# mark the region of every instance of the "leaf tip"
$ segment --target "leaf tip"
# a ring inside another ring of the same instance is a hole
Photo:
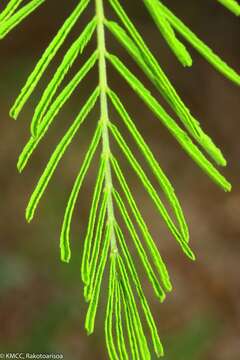
[[[91,322],[89,318],[88,320],[88,313],[87,316],[85,323],[85,329],[87,333],[88,336],[92,335],[94,331],[94,327],[92,323],[92,320]]]
[[[85,285],[88,285],[90,281],[89,274],[89,272],[84,269],[82,269],[81,274],[82,280]]]
[[[23,172],[23,168],[21,162],[22,161],[18,161],[17,166],[17,171],[21,174]]]
[[[90,302],[91,298],[90,286],[89,285],[85,285],[84,288],[84,298],[86,302]]]
[[[171,292],[173,289],[172,283],[171,282],[169,278],[166,278],[165,281],[165,288],[167,292]]]
[[[225,192],[231,192],[232,188],[232,184],[228,182],[226,185],[225,190]]]
[[[10,109],[9,116],[10,114],[10,116],[13,120],[17,120],[18,116],[18,114],[14,106]]]
[[[187,53],[187,56],[183,57],[185,58],[181,60],[183,61],[181,61],[183,66],[187,68],[188,68],[192,67],[193,63],[192,56],[191,58],[190,54]]]
[[[31,222],[33,218],[33,214],[32,211],[27,208],[25,214],[25,218],[28,223],[30,223]]]
[[[70,263],[71,257],[71,252],[69,249],[67,253],[64,249],[64,251],[61,250],[61,254],[60,258],[63,263]]]

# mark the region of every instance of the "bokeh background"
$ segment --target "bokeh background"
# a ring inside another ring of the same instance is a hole
[[[95,164],[91,169],[82,190],[75,213],[72,229],[73,257],[69,265],[62,264],[59,259],[59,235],[65,205],[98,116],[98,109],[94,110],[62,160],[42,200],[33,222],[27,226],[24,216],[24,210],[28,199],[52,151],[96,83],[96,72],[92,72],[79,87],[75,94],[63,109],[46,137],[21,176],[17,173],[16,164],[18,156],[29,135],[29,124],[36,104],[43,89],[70,43],[91,16],[93,9],[89,9],[77,25],[22,112],[18,122],[11,121],[8,114],[9,109],[37,60],[77,1],[73,0],[61,1],[50,0],[0,43],[0,165],[0,235],[1,241],[0,264],[0,352],[15,351],[62,352],[67,360],[88,359],[106,360],[103,330],[107,277],[104,281],[101,301],[94,335],[87,337],[84,330],[84,320],[86,308],[83,297],[80,270],[81,253],[95,177]],[[222,149],[228,160],[228,167],[222,171],[233,184],[233,191],[226,195],[193,163],[163,127],[145,107],[123,81],[109,68],[110,83],[121,95],[125,103],[165,171],[173,183],[180,199],[190,227],[192,247],[197,255],[197,260],[194,264],[187,260],[168,232],[135,176],[130,170],[113,144],[114,151],[121,160],[131,185],[168,267],[175,288],[162,305],[157,302],[142,273],[142,279],[165,346],[166,360],[240,360],[240,270],[239,266],[240,260],[240,198],[239,181],[240,177],[239,114],[239,90],[210,67],[194,50],[190,49],[194,59],[194,66],[190,69],[183,69],[162,40],[141,1],[125,1],[126,8],[182,97],[205,129]],[[240,29],[238,20],[213,0],[191,1],[168,0],[168,5],[203,39],[229,63],[239,71],[240,47]],[[136,68],[122,48],[109,36],[112,51],[117,52],[131,68]],[[70,77],[94,47],[94,42],[71,71]],[[148,84],[137,68],[136,73]],[[132,141],[124,131],[127,141]],[[120,122],[113,113],[113,120]]]

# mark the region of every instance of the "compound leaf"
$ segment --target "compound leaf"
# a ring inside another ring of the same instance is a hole
[[[60,237],[60,252],[62,261],[69,262],[71,258],[71,223],[79,194],[95,155],[101,144],[100,154],[84,243],[81,270],[81,275],[84,285],[84,296],[89,305],[84,326],[89,334],[93,334],[104,276],[108,262],[110,265],[105,323],[105,334],[108,353],[111,360],[151,360],[151,354],[139,312],[141,308],[151,336],[153,347],[157,356],[164,356],[163,347],[139,276],[135,264],[135,257],[130,253],[127,239],[119,224],[121,219],[134,246],[135,251],[157,298],[161,301],[165,300],[166,293],[173,290],[168,270],[148,227],[128,183],[128,178],[124,173],[118,160],[118,152],[113,154],[111,139],[114,139],[133,171],[139,179],[169,230],[175,238],[186,255],[194,261],[195,256],[189,245],[189,231],[183,211],[172,185],[117,94],[109,87],[107,62],[111,64],[150,110],[161,122],[187,153],[214,182],[226,191],[230,191],[231,185],[209,160],[208,155],[217,165],[226,166],[226,161],[221,151],[204,131],[181,98],[156,58],[118,0],[95,0],[95,12],[85,27],[70,45],[37,103],[30,126],[30,137],[18,159],[18,168],[20,172],[24,169],[33,152],[40,143],[60,111],[92,68],[98,63],[99,77],[97,86],[55,148],[30,198],[26,211],[26,221],[31,221],[39,203],[60,161],[76,135],[80,127],[99,99],[100,112],[97,116],[95,130],[67,201]],[[160,33],[182,65],[191,67],[193,58],[179,36],[191,44],[213,67],[239,86],[240,76],[217,55],[159,0],[143,0]],[[43,54],[25,83],[10,112],[11,116],[16,119],[46,71],[84,11],[93,0],[78,0],[77,5],[65,21]],[[174,112],[184,126],[185,131],[164,109],[160,102],[121,60],[107,50],[106,30],[110,31],[114,37],[129,54]],[[0,14],[0,39],[4,37],[16,26],[46,0],[31,0],[22,6],[23,0],[10,0]],[[172,211],[171,216],[157,191],[116,124],[109,118],[109,101],[113,106],[154,176]],[[70,70],[96,32],[96,48],[90,56],[62,90],[59,89]],[[240,16],[240,6],[236,0],[216,0],[235,14]],[[119,24],[105,16],[105,8],[109,3],[119,20]],[[115,186],[116,180],[120,189]]]

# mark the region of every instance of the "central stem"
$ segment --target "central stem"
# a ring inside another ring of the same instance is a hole
[[[110,153],[111,155],[109,136],[109,131],[108,127],[109,119],[108,109],[107,92],[108,85],[107,84],[106,55],[105,35],[104,20],[104,13],[103,0],[95,0],[96,7],[97,25],[97,42],[99,57],[99,75],[100,97],[100,110],[102,126],[102,140],[103,154],[106,159],[105,180],[105,184],[106,188],[109,192],[108,203],[107,205],[108,219],[109,222],[114,222],[115,217],[114,215],[114,211],[112,193],[113,186],[112,179],[110,160]],[[118,252],[115,232],[113,227],[111,238],[111,252],[114,253]]]

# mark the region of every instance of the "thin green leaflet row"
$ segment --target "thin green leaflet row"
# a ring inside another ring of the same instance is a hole
[[[167,292],[172,290],[171,280],[164,260],[161,256],[128,183],[127,178],[118,160],[118,154],[106,153],[102,150],[100,155],[83,250],[81,274],[84,285],[84,296],[89,305],[84,326],[89,334],[93,333],[100,296],[102,280],[109,259],[110,265],[105,327],[106,343],[110,359],[151,359],[150,351],[135,296],[135,290],[152,339],[152,344],[157,356],[163,356],[163,347],[135,265],[134,258],[128,247],[124,230],[128,232],[146,276],[156,296],[160,302],[164,301]],[[100,62],[100,46],[94,51],[62,90],[58,91],[64,80],[77,59],[82,54],[101,23],[128,53],[159,92],[160,98],[153,96],[147,87],[128,68],[119,57],[106,51],[104,58],[107,63],[111,65],[175,138],[180,145],[214,182],[225,191],[230,191],[231,185],[217,169],[210,160],[219,166],[226,166],[226,161],[221,151],[202,129],[199,122],[184,103],[164,71],[118,0],[104,1],[110,5],[118,18],[118,22],[97,16],[97,12],[70,46],[44,91],[35,109],[30,126],[30,137],[18,159],[18,170],[22,172],[36,149],[61,110],[92,69]],[[32,220],[38,205],[60,161],[81,127],[105,91],[108,102],[112,104],[118,115],[149,166],[172,211],[170,215],[160,196],[157,188],[153,185],[121,133],[120,128],[113,119],[108,119],[108,134],[116,143],[160,214],[170,232],[188,258],[195,261],[195,256],[189,245],[189,231],[181,205],[172,185],[141,134],[116,91],[108,87],[104,90],[97,83],[91,94],[54,150],[30,198],[26,211],[26,217],[28,221]],[[192,67],[193,59],[186,45],[178,39],[178,34],[200,53],[212,66],[235,84],[240,85],[240,76],[204,43],[177,17],[160,0],[142,0],[159,31],[182,66]],[[23,108],[50,64],[87,7],[95,2],[91,0],[81,0],[59,30],[30,75],[11,109],[10,114],[14,119],[18,118]],[[66,207],[60,237],[60,249],[62,261],[69,262],[71,258],[71,225],[76,204],[82,185],[103,138],[104,123],[100,113],[93,135],[74,183]],[[0,40],[4,37],[37,8],[44,3],[44,0],[32,0],[22,6],[23,0],[10,0],[5,8],[0,14]],[[236,15],[240,15],[240,5],[234,0],[216,0]],[[159,101],[162,96],[166,100],[180,121],[181,126],[167,113]],[[108,207],[109,201],[113,201],[118,217],[123,220],[124,231],[116,216],[109,218]],[[106,174],[110,167],[117,183],[109,188],[106,182]],[[117,239],[118,251],[112,253],[111,242],[113,235]],[[95,0],[96,9],[104,6],[102,0]]]

